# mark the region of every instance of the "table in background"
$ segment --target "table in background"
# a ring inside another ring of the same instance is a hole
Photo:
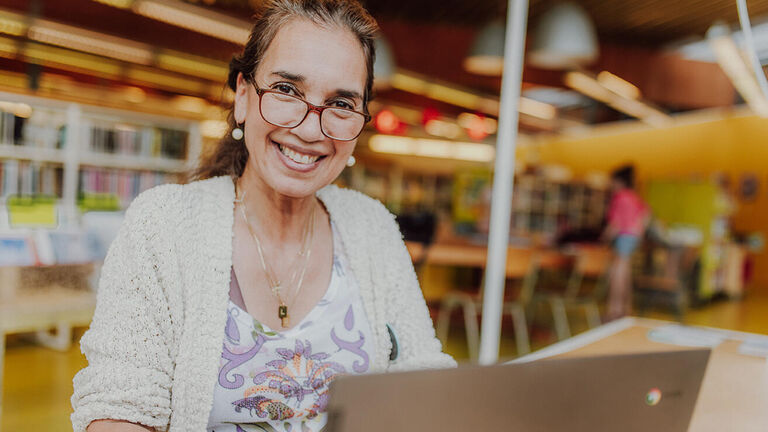
[[[90,290],[74,290],[61,288],[53,285],[37,292],[23,292],[20,288],[20,267],[0,267],[0,416],[2,412],[3,373],[5,352],[5,338],[7,334],[34,332],[39,343],[47,347],[61,351],[68,350],[72,342],[72,328],[78,326],[86,326],[90,324],[96,306],[96,293]],[[56,330],[55,336],[49,333],[50,328]]]
[[[455,266],[484,268],[487,257],[487,246],[467,243],[434,243],[426,246],[420,242],[405,241],[406,245],[412,259],[416,263]],[[562,250],[554,248],[534,248],[537,258],[537,268],[544,269],[567,269],[572,263],[575,252],[571,249]],[[528,250],[528,247],[510,247],[508,251]],[[514,253],[509,253],[508,260],[514,260]]]
[[[768,430],[768,365],[766,358],[739,353],[739,347],[743,339],[756,336],[748,333],[711,329],[728,338],[713,349],[689,428],[691,432],[713,432],[732,431],[747,432]],[[641,318],[624,318],[596,328],[523,357],[517,361],[526,361],[544,358],[557,358],[691,349],[689,347],[656,342],[647,338],[649,330],[671,323]]]

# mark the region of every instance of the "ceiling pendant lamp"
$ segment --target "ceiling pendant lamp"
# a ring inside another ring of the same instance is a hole
[[[597,59],[599,52],[596,33],[593,23],[584,9],[572,2],[564,2],[556,5],[541,16],[532,34],[532,40],[527,57],[528,64],[541,68],[558,70],[570,69],[586,65]]]
[[[464,60],[463,65],[464,69],[469,72],[480,75],[493,76],[502,76],[504,60],[505,26],[503,20],[496,20],[489,23],[481,29],[476,38],[468,56]]]
[[[396,71],[396,67],[392,50],[389,44],[380,32],[374,40],[374,47],[376,55],[374,65],[374,88],[379,89],[389,88],[393,77]]]

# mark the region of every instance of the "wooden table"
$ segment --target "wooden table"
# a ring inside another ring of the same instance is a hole
[[[487,246],[465,243],[435,243],[425,247],[422,243],[407,241],[406,245],[413,261],[417,263],[433,265],[484,268],[487,260]],[[527,269],[529,258],[535,258],[535,268],[560,269],[570,264],[573,258],[573,253],[554,249],[549,249],[522,247],[508,247],[507,254],[507,273],[516,274]]]
[[[487,246],[467,243],[435,243],[428,246],[418,242],[406,241],[406,245],[413,261],[428,264],[484,268],[487,257]],[[568,269],[572,265],[575,254],[573,249],[562,250],[554,248],[508,247],[508,261],[513,260],[522,252],[534,251],[536,258],[536,268],[557,270]]]
[[[706,329],[728,338],[713,349],[700,391],[689,429],[692,432],[717,432],[732,431],[747,432],[768,431],[768,362],[762,357],[740,354],[739,347],[744,339],[767,336],[716,329]],[[544,358],[553,358],[690,349],[690,347],[654,342],[647,337],[649,330],[671,323],[641,318],[623,318],[623,319],[606,324],[523,357],[516,361],[528,361]]]
[[[35,293],[20,294],[17,289],[19,282],[19,268],[0,267],[0,416],[2,412],[2,395],[5,348],[5,338],[6,334],[34,332],[39,343],[47,347],[61,351],[69,349],[72,341],[72,328],[76,326],[86,326],[90,324],[96,306],[96,293],[89,290],[73,290],[52,286]],[[56,329],[56,335],[49,334],[49,329]]]
[[[450,265],[466,267],[484,267],[486,262],[487,252],[487,246],[468,244],[438,243],[431,244],[426,247],[422,243],[407,241],[406,245],[414,262],[421,262],[426,264],[443,265]]]

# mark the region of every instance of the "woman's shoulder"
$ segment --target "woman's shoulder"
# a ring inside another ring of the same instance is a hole
[[[163,215],[173,213],[173,208],[182,185],[174,184],[165,184],[153,187],[142,192],[132,201],[126,211],[126,220],[144,220],[148,219],[157,220]]]
[[[215,188],[209,180],[184,184],[165,184],[153,187],[142,192],[133,200],[126,210],[123,225],[134,236],[138,236],[152,242],[167,241],[179,233],[178,227],[194,225],[201,217],[205,220],[219,220],[218,214],[222,211],[211,209],[212,202],[216,209],[221,208],[216,199],[220,199],[227,195],[211,193],[210,189]],[[217,198],[212,199],[204,195],[210,195]],[[212,214],[210,218],[203,215]]]
[[[234,191],[234,183],[231,176],[224,175],[205,179],[192,181],[186,184],[180,185],[185,192],[191,194],[214,195],[221,195],[228,191]]]
[[[179,215],[184,213],[192,207],[201,205],[203,203],[219,200],[226,199],[227,181],[231,189],[231,180],[227,177],[216,177],[208,179],[195,181],[184,184],[165,184],[153,187],[139,194],[133,201],[127,210],[127,214],[142,215]]]
[[[348,251],[354,254],[378,254],[389,255],[396,254],[396,250],[402,246],[402,235],[393,215],[381,202],[357,191],[329,186],[319,191],[318,196],[323,202],[337,228]]]

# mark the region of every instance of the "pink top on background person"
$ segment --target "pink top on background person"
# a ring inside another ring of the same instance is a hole
[[[617,235],[629,235],[637,237],[643,235],[644,225],[644,220],[648,214],[648,207],[634,190],[626,188],[622,188],[614,193],[611,200],[608,212],[608,224],[616,229]]]

